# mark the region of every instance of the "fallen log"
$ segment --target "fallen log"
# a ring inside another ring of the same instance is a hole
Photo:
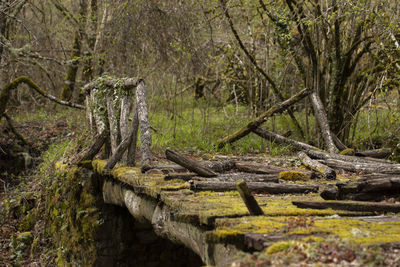
[[[310,185],[298,185],[294,184],[274,183],[253,182],[249,182],[248,185],[249,189],[254,193],[275,194],[282,194],[297,193],[299,194],[313,192],[317,192],[319,188],[318,186]],[[227,191],[236,190],[236,186],[234,182],[225,182],[203,181],[193,181],[190,185],[190,190],[195,191],[215,191],[222,192]]]
[[[336,210],[358,211],[361,212],[391,212],[395,213],[400,212],[400,204],[385,203],[369,202],[342,201],[326,201],[322,202],[314,201],[316,202],[310,201],[293,201],[292,204],[300,208],[317,209],[326,209],[330,208]]]
[[[165,153],[167,159],[172,161],[182,166],[191,171],[196,173],[201,176],[206,177],[214,177],[218,175],[215,172],[208,168],[204,166],[200,162],[190,159],[171,150],[167,149]]]
[[[286,170],[285,168],[268,165],[262,163],[242,162],[237,162],[236,161],[235,166],[239,171],[243,172],[259,174],[277,174],[277,175],[281,172]]]
[[[342,161],[358,163],[375,164],[384,164],[391,165],[396,163],[388,161],[385,160],[366,157],[361,157],[345,155],[334,154],[330,153],[326,153],[322,151],[314,150],[306,150],[305,153],[310,157],[313,159],[321,159],[325,160],[330,159],[340,160]]]
[[[215,180],[217,180],[223,182],[235,182],[242,179],[246,181],[247,182],[262,182],[277,183],[279,182],[278,175],[279,174],[264,174],[244,173],[229,173],[225,174],[220,174],[216,177],[214,178],[210,178],[210,181]]]
[[[235,169],[235,162],[231,160],[226,160],[224,161],[205,161],[200,163],[203,165],[203,166],[212,170],[215,172],[221,173],[232,170],[234,167]]]
[[[331,168],[323,164],[322,164],[315,160],[313,160],[309,157],[308,157],[306,153],[302,152],[299,152],[298,155],[299,159],[300,159],[304,166],[320,173],[327,179],[331,180],[335,180],[336,178],[336,172]]]
[[[168,173],[164,178],[164,180],[168,181],[169,180],[177,179],[181,180],[188,181],[192,180],[198,174],[194,173]]]
[[[243,180],[239,180],[236,184],[236,188],[239,193],[249,212],[252,216],[264,215],[264,213],[258,203],[254,197],[251,193],[245,181]]]
[[[358,152],[355,153],[356,156],[369,157],[373,158],[377,158],[382,159],[387,157],[391,155],[393,150],[392,148],[381,148],[379,149],[369,150]]]
[[[282,112],[311,93],[311,90],[307,89],[303,89],[302,91],[286,100],[280,103],[276,104],[256,118],[250,122],[245,126],[231,135],[228,136],[218,141],[217,144],[218,148],[222,148],[226,145],[234,142],[240,139],[250,133],[254,129],[258,127],[266,121],[266,119],[274,114]]]
[[[173,173],[177,172],[180,173],[187,172],[188,170],[180,165],[176,164],[169,164],[167,165],[160,165],[152,166],[152,169],[160,170],[165,174]]]
[[[84,154],[80,160],[79,159],[78,165],[82,163],[83,161],[92,160],[101,149],[108,137],[108,132],[107,130],[103,130],[103,132],[95,137],[94,139],[95,141],[91,146],[88,151]]]
[[[359,162],[361,163],[354,162],[350,162],[341,160],[333,159],[326,159],[322,161],[322,163],[327,165],[332,168],[338,169],[342,169],[346,171],[354,172],[359,173],[359,172],[368,173],[372,173],[393,174],[400,174],[400,164],[395,164],[375,163],[371,163]]]
[[[319,150],[319,148],[291,139],[275,133],[260,128],[256,128],[252,130],[252,131],[261,137],[268,140],[271,140],[276,143],[280,144],[291,145],[294,149],[299,150]]]

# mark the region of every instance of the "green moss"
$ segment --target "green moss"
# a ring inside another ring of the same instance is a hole
[[[28,213],[23,219],[19,226],[19,230],[22,231],[26,231],[32,229],[33,226],[35,222],[35,212],[36,211],[32,210],[28,212]]]
[[[346,148],[348,149],[345,149],[339,152],[341,153],[338,154],[343,155],[355,155],[355,150],[351,148]]]
[[[310,179],[310,178],[306,173],[299,171],[295,171],[291,170],[293,171],[284,171],[279,173],[279,179],[290,181],[306,181]]]
[[[275,243],[270,246],[265,250],[265,254],[268,255],[273,254],[279,252],[287,251],[294,245],[298,244],[300,242],[291,240],[289,241],[280,241]]]

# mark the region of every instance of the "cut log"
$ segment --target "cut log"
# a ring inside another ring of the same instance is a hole
[[[165,153],[167,159],[172,161],[182,166],[191,171],[196,173],[201,176],[206,177],[214,177],[218,175],[215,172],[208,168],[204,167],[204,165],[197,161],[190,159],[171,150],[167,149]]]
[[[307,89],[303,89],[302,91],[288,99],[278,104],[276,104],[256,118],[248,123],[248,124],[233,134],[222,139],[217,142],[218,148],[222,148],[226,145],[234,142],[240,139],[250,133],[254,129],[258,127],[266,121],[266,119],[274,114],[283,112],[288,108],[305,97],[310,94],[311,91]]]
[[[299,152],[298,155],[299,159],[300,159],[304,166],[320,173],[327,179],[331,180],[335,180],[336,178],[336,172],[331,168],[327,166],[322,164],[315,160],[313,160],[309,157],[303,152]]]
[[[250,192],[249,188],[244,180],[239,180],[236,184],[236,188],[238,191],[248,210],[250,214],[251,215],[255,216],[264,215],[264,213],[258,203],[254,197]]]
[[[148,111],[146,101],[146,91],[144,81],[140,80],[138,83],[136,93],[136,99],[138,114],[139,124],[140,128],[141,142],[141,167],[142,173],[150,169],[152,165],[151,148],[151,139],[150,126],[148,118]]]
[[[400,212],[400,204],[382,203],[372,202],[338,201],[326,201],[322,202],[314,201],[316,202],[310,201],[293,201],[292,204],[300,208],[319,209],[326,209],[330,208],[336,210],[358,211],[361,212],[391,212],[395,213]]]
[[[313,192],[317,192],[319,187],[311,185],[298,185],[294,184],[274,183],[252,182],[247,184],[251,191],[255,193],[274,194],[279,194],[300,193],[298,194]],[[221,191],[219,192],[227,191],[236,190],[235,182],[225,182],[203,181],[195,181],[190,185],[190,189],[194,191]]]
[[[358,152],[355,153],[356,156],[369,157],[382,159],[387,157],[391,155],[393,150],[392,148],[380,148],[382,149],[377,149],[364,151]]]
[[[339,152],[335,144],[330,130],[328,121],[324,106],[317,92],[313,91],[310,96],[311,103],[314,111],[314,115],[318,123],[322,137],[323,137],[325,144],[328,149],[329,153],[337,153]]]
[[[232,170],[234,167],[235,169],[235,162],[231,160],[227,160],[225,161],[205,161],[200,163],[203,165],[203,166],[212,170],[215,172],[221,173]]]
[[[277,175],[281,172],[287,170],[284,168],[278,167],[261,163],[243,162],[236,162],[235,165],[238,170],[242,172],[252,173],[259,174],[275,174]]]
[[[94,138],[95,142],[93,143],[89,149],[83,156],[79,161],[78,165],[84,161],[91,160],[92,160],[101,149],[102,147],[105,143],[108,137],[108,132],[107,130],[103,130],[103,132],[99,135],[98,135]]]
[[[256,128],[252,131],[261,137],[279,144],[291,145],[294,149],[299,150],[319,150],[319,148],[291,139],[285,137],[281,135],[260,128]]]

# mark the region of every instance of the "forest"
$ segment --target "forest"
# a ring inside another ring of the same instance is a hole
[[[199,254],[200,264],[193,255],[191,263],[162,258],[155,262],[144,261],[131,265],[122,252],[113,263],[102,262],[93,239],[104,220],[88,206],[100,201],[87,198],[85,182],[76,175],[63,174],[61,170],[90,165],[100,159],[107,161],[102,172],[109,180],[112,171],[121,166],[138,166],[143,174],[153,175],[167,160],[187,169],[187,173],[166,172],[165,181],[178,179],[185,190],[209,192],[238,190],[250,213],[254,216],[237,184],[229,184],[236,172],[240,173],[257,199],[263,203],[262,194],[274,194],[255,185],[262,174],[294,187],[307,185],[314,195],[301,198],[296,195],[292,204],[314,209],[313,204],[295,204],[294,201],[323,200],[340,201],[327,207],[355,212],[355,209],[339,208],[341,201],[366,201],[363,212],[390,217],[389,221],[399,221],[400,190],[400,7],[395,0],[65,0],[0,0],[0,266],[198,266],[213,263]],[[305,264],[352,264],[356,266],[400,266],[399,249],[400,233],[395,232],[396,239],[382,243],[356,244],[329,240],[283,241],[257,249],[244,249],[247,253],[223,266],[279,266],[301,262]],[[316,227],[322,215],[311,212],[305,215],[285,214],[285,239],[296,229],[296,233]],[[190,252],[169,243],[165,245],[177,259]],[[151,252],[156,254],[161,243],[152,242]],[[257,207],[262,217],[271,215],[263,208]],[[268,170],[261,162],[275,162]],[[212,225],[217,233],[220,226],[217,219]],[[135,256],[144,253],[135,248]],[[91,255],[87,260],[82,250]],[[235,213],[226,217],[242,217]],[[214,265],[220,265],[216,257]]]

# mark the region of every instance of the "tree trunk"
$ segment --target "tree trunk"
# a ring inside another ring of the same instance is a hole
[[[204,167],[201,163],[183,156],[171,150],[167,149],[165,153],[167,159],[172,161],[186,168],[191,171],[196,173],[204,177],[214,177],[218,175],[210,169],[206,167]]]
[[[299,152],[298,155],[299,158],[303,164],[305,166],[311,169],[320,173],[327,179],[331,180],[335,180],[336,178],[336,173],[334,170],[327,166],[322,164],[315,160],[313,160],[309,157],[303,152]]]
[[[277,113],[282,112],[311,93],[308,89],[303,89],[302,91],[283,102],[276,104],[269,109],[265,112],[253,120],[249,122],[246,126],[242,128],[233,134],[222,139],[217,142],[219,148],[221,148],[228,144],[232,143],[240,139],[250,133],[254,129],[255,129],[265,122],[267,118]]]
[[[256,128],[252,131],[261,137],[265,139],[270,140],[279,144],[282,144],[291,145],[294,149],[299,150],[319,150],[319,148],[291,139],[285,137],[275,133],[274,133],[260,128]]]
[[[151,149],[151,141],[150,125],[148,119],[148,113],[146,101],[146,91],[144,81],[140,80],[137,86],[136,95],[139,124],[140,128],[141,140],[141,167],[142,171],[147,171],[145,170],[151,169],[152,164]]]
[[[328,121],[325,109],[324,108],[320,98],[316,92],[313,92],[310,96],[311,102],[314,110],[314,114],[319,126],[321,134],[328,149],[329,153],[337,153],[339,152],[333,140],[333,138],[330,130]]]

